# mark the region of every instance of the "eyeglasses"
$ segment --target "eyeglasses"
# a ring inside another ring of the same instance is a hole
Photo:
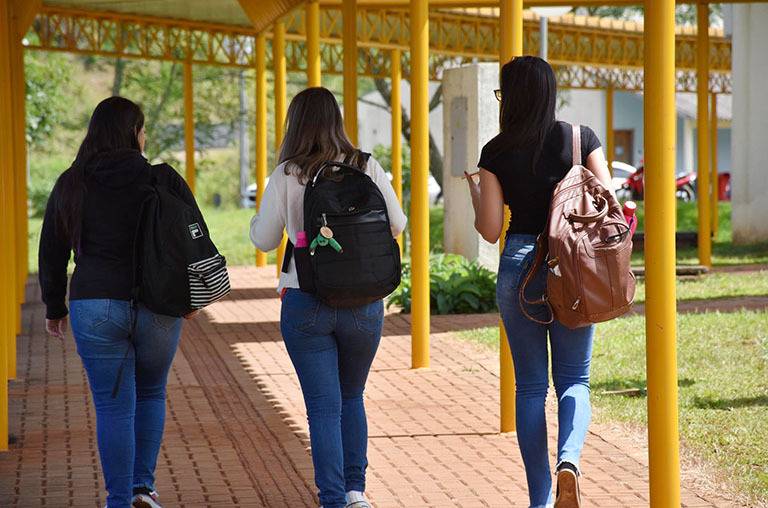
[[[501,90],[499,89],[495,89],[494,92],[494,94],[497,100],[500,101],[501,101],[502,96],[501,94]]]

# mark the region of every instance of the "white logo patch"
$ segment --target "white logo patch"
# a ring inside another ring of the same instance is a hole
[[[202,230],[197,222],[193,224],[189,225],[189,231],[192,238],[192,239],[196,239],[200,238],[204,236]]]

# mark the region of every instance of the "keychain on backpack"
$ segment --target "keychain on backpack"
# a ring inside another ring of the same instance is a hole
[[[325,214],[322,214],[322,221],[323,223],[317,236],[312,242],[310,246],[310,254],[314,255],[315,249],[319,246],[325,246],[329,245],[339,253],[343,253],[343,249],[339,243],[333,238],[333,232],[330,227],[327,226],[327,222]]]

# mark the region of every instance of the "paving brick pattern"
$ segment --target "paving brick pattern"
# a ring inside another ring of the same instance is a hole
[[[231,268],[233,294],[185,325],[179,350],[169,378],[166,432],[157,467],[157,485],[164,507],[317,507],[307,425],[299,384],[279,335],[279,302],[274,291],[275,268]],[[369,378],[366,401],[369,418],[369,497],[376,507],[494,507],[527,506],[527,488],[514,434],[498,434],[498,362],[495,355],[481,352],[453,337],[449,331],[496,325],[497,315],[432,317],[431,369],[410,370],[410,323],[407,316],[387,314],[381,346]],[[8,453],[0,454],[0,506],[19,507],[53,506],[104,507],[105,499],[95,438],[95,417],[85,376],[72,337],[61,343],[44,335],[44,312],[36,285],[30,282],[23,312],[23,334],[19,338],[19,379],[10,383],[10,428],[18,440]],[[585,507],[648,507],[647,451],[643,441],[609,426],[591,426],[581,463],[585,475],[581,483]],[[682,503],[686,508],[740,506],[737,502],[701,488],[694,474],[683,471]],[[555,406],[549,402],[550,450],[555,448]],[[756,299],[749,308],[768,308],[768,298]],[[709,308],[702,301],[695,308]]]

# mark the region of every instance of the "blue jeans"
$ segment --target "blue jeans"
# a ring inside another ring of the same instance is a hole
[[[88,376],[96,410],[98,447],[108,495],[107,500],[109,508],[129,508],[134,487],[142,486],[154,489],[154,472],[164,430],[166,385],[168,373],[177,348],[183,319],[153,313],[143,306],[139,306],[137,326],[133,346],[129,340],[133,312],[129,301],[105,299],[70,300],[70,320],[78,351]],[[111,397],[115,381],[127,350],[128,354],[124,364],[117,398]]]
[[[365,472],[367,465],[367,423],[363,399],[363,393],[368,374],[381,338],[383,322],[383,304],[380,300],[364,306],[349,308],[333,308],[322,303],[313,296],[296,289],[288,289],[283,298],[281,317],[281,333],[300,382],[307,411],[316,484],[320,503],[325,508],[345,508],[345,493],[351,490],[365,492]]]
[[[569,462],[578,467],[580,457],[591,416],[589,378],[594,325],[570,330],[556,320],[549,325],[537,324],[526,317],[521,310],[518,298],[519,289],[534,259],[535,235],[512,234],[507,238],[500,261],[497,285],[497,301],[508,338],[513,359],[516,381],[516,417],[518,441],[525,467],[531,506],[537,508],[552,505],[552,480],[547,448],[545,401],[549,385],[547,335],[552,355],[552,376],[558,400],[558,440],[557,463]],[[546,289],[546,263],[535,275],[525,290],[529,300],[538,299]],[[545,321],[549,313],[543,305],[526,305],[526,309],[531,316]]]

